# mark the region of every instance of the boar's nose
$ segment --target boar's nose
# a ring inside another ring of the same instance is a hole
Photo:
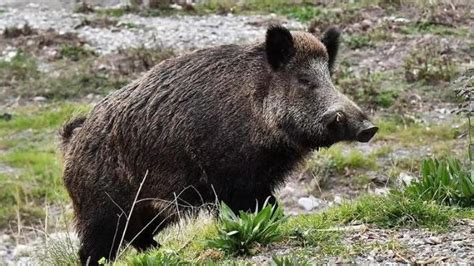
[[[356,136],[356,140],[360,142],[367,142],[371,140],[378,130],[378,127],[375,126],[370,122],[367,121],[363,123],[363,128],[358,132]]]

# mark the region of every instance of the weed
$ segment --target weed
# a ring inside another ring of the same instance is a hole
[[[359,33],[350,35],[348,37],[344,38],[344,42],[352,49],[371,48],[375,47],[376,43],[386,41],[393,41],[393,36],[392,36],[390,27],[386,22],[381,25],[370,29],[366,32]]]
[[[81,1],[83,2],[77,6],[76,7],[74,10],[75,13],[82,13],[86,14],[88,13],[92,13],[94,12],[94,8],[85,1]]]
[[[308,28],[310,32],[318,33],[319,31],[334,25],[339,25],[341,26],[355,23],[363,19],[360,12],[357,8],[347,6],[344,8],[344,12],[336,12],[337,9],[320,9],[318,14],[315,14],[310,23]]]
[[[128,257],[126,261],[126,265],[135,266],[144,266],[161,265],[165,266],[170,265],[179,265],[186,264],[180,257],[175,254],[170,253],[158,252],[149,253],[137,254],[138,255]]]
[[[302,258],[295,256],[285,256],[281,257],[273,256],[270,265],[273,266],[287,266],[298,265],[303,266],[310,265],[310,263],[306,260]]]
[[[418,197],[424,200],[434,200],[440,204],[455,205],[466,207],[470,207],[474,206],[474,177],[471,177],[469,171],[462,164],[459,160],[452,158],[448,158],[443,160],[431,159],[427,159],[422,162],[421,171],[421,179],[413,182],[410,186],[406,188],[407,193],[412,195],[414,197]]]
[[[220,14],[225,14],[230,13],[235,10],[237,4],[235,0],[206,0],[208,1],[203,1],[199,4],[196,7],[199,13],[208,13],[210,12]]]
[[[50,235],[46,235],[45,240],[44,246],[37,251],[34,256],[40,263],[40,265],[77,265],[79,262],[79,258],[78,254],[79,246],[78,240],[73,234],[69,232],[63,233],[54,233]]]
[[[462,37],[468,36],[469,32],[466,28],[457,28],[444,25],[440,25],[427,20],[421,20],[407,25],[401,28],[400,32],[404,34],[411,35],[423,33],[429,33],[442,36],[451,35]]]
[[[352,35],[347,38],[344,39],[345,43],[353,50],[363,48],[371,48],[375,46],[371,39],[368,35]]]
[[[405,75],[405,79],[409,82],[421,81],[427,84],[435,84],[441,81],[451,81],[458,73],[456,64],[450,55],[447,55],[442,48],[437,44],[436,44],[415,48],[405,59],[404,65]]]
[[[103,16],[99,16],[101,17],[93,18],[94,19],[88,18],[84,18],[79,24],[75,26],[76,29],[87,26],[89,27],[96,28],[105,28],[114,27],[118,25],[119,23],[118,21],[114,19],[110,19],[109,17]]]
[[[314,18],[321,15],[321,9],[315,6],[309,5],[304,5],[300,6],[291,6],[282,8],[277,12],[290,18],[291,18],[304,22],[309,21]]]
[[[7,27],[5,28],[2,35],[3,35],[4,38],[16,38],[22,36],[26,36],[31,35],[36,32],[31,28],[31,26],[27,23],[22,26],[24,27],[15,27],[17,26]]]
[[[238,217],[225,203],[221,202],[219,219],[217,227],[218,235],[216,239],[208,239],[206,242],[207,247],[218,249],[230,254],[254,254],[258,244],[267,244],[279,240],[281,236],[278,230],[278,226],[285,221],[282,209],[277,205],[273,206],[268,204],[268,198],[259,211],[257,207],[254,213],[248,213],[241,211]]]
[[[389,72],[376,72],[372,73],[369,71],[364,72],[360,75],[356,75],[351,72],[350,67],[347,62],[341,62],[341,69],[336,73],[335,82],[345,94],[352,96],[356,102],[366,105],[371,108],[384,107],[386,108],[392,106],[394,102],[398,99],[400,92],[404,91],[405,87],[401,84],[393,85],[392,81],[395,77],[395,73]]]
[[[0,84],[4,85],[4,86],[12,84],[25,79],[34,78],[38,78],[39,74],[36,61],[30,54],[20,51],[9,61],[4,60],[0,60]]]
[[[129,29],[136,28],[140,27],[138,26],[140,25],[130,22],[121,22],[117,24],[119,25],[118,26]]]
[[[78,61],[86,57],[95,55],[95,52],[91,50],[87,49],[82,46],[66,44],[62,44],[60,47],[59,52],[61,56],[61,57],[69,59],[73,61]]]
[[[133,13],[139,13],[140,11],[138,5],[127,5],[122,7],[106,8],[101,8],[93,9],[95,13],[111,17],[120,17],[126,14]]]

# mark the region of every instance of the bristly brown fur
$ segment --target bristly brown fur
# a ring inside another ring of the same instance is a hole
[[[346,120],[357,126],[364,116],[352,102],[335,90],[329,77],[327,47],[311,34],[298,32],[292,33],[281,27],[271,27],[266,42],[253,45],[227,45],[201,50],[162,62],[136,81],[110,94],[97,104],[87,118],[81,117],[68,122],[61,131],[63,151],[65,155],[64,182],[73,203],[81,243],[80,254],[81,262],[93,265],[102,257],[113,259],[119,247],[114,236],[124,234],[124,239],[140,250],[158,246],[153,235],[178,217],[175,212],[176,208],[166,208],[169,204],[197,206],[217,200],[226,202],[234,211],[254,209],[257,201],[261,204],[270,196],[270,203],[275,203],[274,190],[283,183],[286,176],[312,149],[329,146],[339,140],[352,140],[357,127],[350,125],[335,125],[330,128],[323,122],[324,114],[336,108],[346,113]],[[125,233],[125,221],[141,183],[145,175],[147,176]]]

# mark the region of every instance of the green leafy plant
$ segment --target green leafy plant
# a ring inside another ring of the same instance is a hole
[[[139,254],[134,256],[130,256],[126,261],[126,265],[135,266],[147,266],[160,265],[164,266],[173,265],[186,265],[186,263],[180,259],[177,255],[160,252],[155,252],[153,253],[147,253]]]
[[[255,249],[260,244],[267,244],[279,240],[281,235],[278,229],[279,225],[286,219],[281,208],[276,205],[269,204],[267,199],[260,210],[256,209],[254,213],[240,212],[238,217],[225,203],[221,202],[219,220],[217,225],[218,233],[217,238],[213,239],[209,239],[205,241],[207,247],[212,248],[219,249],[229,254],[255,254]]]
[[[474,178],[470,176],[469,171],[463,167],[462,163],[458,160],[453,158],[448,158],[443,160],[431,159],[427,159],[422,162],[421,171],[421,179],[414,182],[405,189],[410,195],[416,195],[422,199],[427,200],[434,200],[440,204],[453,205],[458,205],[464,207],[470,207],[474,206]]]
[[[270,264],[272,266],[291,266],[296,265],[303,266],[310,265],[310,263],[306,260],[304,258],[300,258],[295,256],[284,256],[280,257],[274,256]]]

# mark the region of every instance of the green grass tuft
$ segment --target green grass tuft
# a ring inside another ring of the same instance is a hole
[[[281,236],[278,230],[278,226],[285,221],[283,210],[276,205],[274,206],[265,202],[259,211],[258,208],[254,213],[240,212],[238,217],[225,203],[221,202],[219,220],[217,225],[218,235],[216,238],[206,240],[207,247],[221,250],[229,254],[255,254],[254,248],[259,244],[267,244],[279,240]]]

